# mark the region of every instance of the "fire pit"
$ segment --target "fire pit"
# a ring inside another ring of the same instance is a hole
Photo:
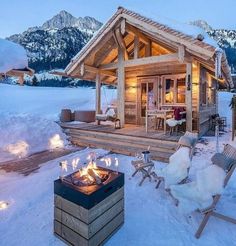
[[[54,181],[54,233],[66,243],[71,245],[86,245],[93,246],[102,244],[119,229],[124,222],[124,174],[122,173],[98,166],[93,161],[88,166],[62,178]]]

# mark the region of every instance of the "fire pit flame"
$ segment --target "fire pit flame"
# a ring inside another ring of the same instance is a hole
[[[109,171],[105,171],[97,167],[96,162],[92,161],[91,160],[87,166],[82,168],[76,173],[72,176],[72,178],[73,184],[81,186],[92,185],[98,184],[97,185],[101,184],[108,179],[109,175]]]

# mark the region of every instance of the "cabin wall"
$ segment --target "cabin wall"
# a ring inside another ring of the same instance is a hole
[[[216,104],[216,80],[214,79],[213,78],[211,73],[205,68],[201,66],[200,68],[200,72],[199,99],[199,135],[201,136],[205,134],[209,129],[210,125],[210,116],[217,113]]]
[[[131,78],[126,78],[125,83],[125,123],[128,124],[137,124],[137,106],[136,102],[137,96],[137,78],[135,77]]]

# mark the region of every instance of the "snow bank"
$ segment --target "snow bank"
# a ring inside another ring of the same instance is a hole
[[[72,110],[76,110],[95,109],[95,90],[91,88],[69,88],[31,87],[25,86],[23,87],[11,85],[0,84],[0,162],[26,156],[44,150],[62,147],[67,145],[66,137],[59,126],[55,121],[59,120],[60,112],[62,108],[69,108]],[[115,90],[104,88],[102,90],[102,108],[106,108],[108,103],[113,100],[116,96]]]
[[[41,117],[33,115],[15,115],[7,114],[5,115],[1,115],[0,126],[0,162],[6,160],[24,157],[37,152],[43,151],[49,149],[54,149],[58,147],[62,147],[67,144],[66,137],[62,132],[60,126],[52,120],[45,119]]]
[[[189,183],[181,185],[175,185],[171,186],[171,192],[174,197],[179,201],[179,205],[180,209],[186,213],[192,212],[198,209],[204,209],[208,207],[212,204],[213,200],[213,196],[217,194],[221,194],[223,190],[224,181],[225,177],[225,173],[223,169],[215,165],[210,165],[204,169],[197,172],[196,181]]]
[[[28,61],[25,49],[21,46],[20,45],[7,40],[3,39],[0,38],[0,73],[5,73],[13,69],[22,69],[28,66]]]

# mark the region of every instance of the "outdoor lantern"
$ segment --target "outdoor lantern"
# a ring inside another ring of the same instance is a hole
[[[0,201],[0,210],[3,210],[8,208],[9,204],[8,202],[4,201]]]

